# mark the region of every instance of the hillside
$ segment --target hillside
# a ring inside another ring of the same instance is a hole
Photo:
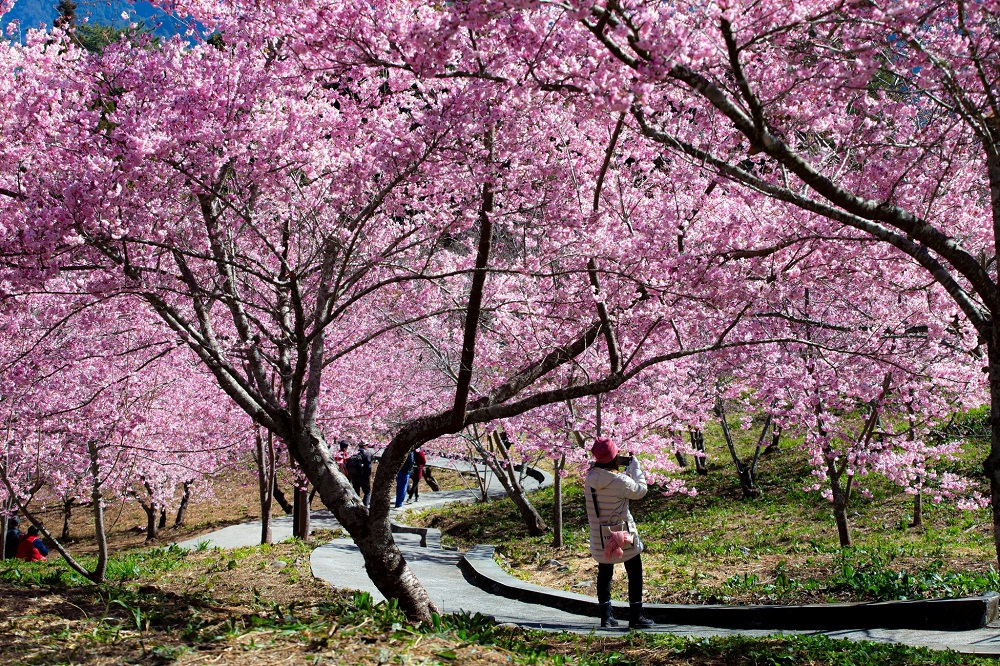
[[[122,12],[127,11],[133,16],[133,20],[141,20],[159,36],[168,37],[182,33],[187,29],[187,25],[178,19],[163,12],[147,2],[126,2],[119,0],[78,0],[77,14],[81,21],[87,17],[91,23],[122,26],[127,23],[122,17]],[[59,0],[17,0],[9,13],[0,18],[0,23],[5,35],[8,24],[14,20],[18,20],[22,30],[41,27],[50,27],[57,15],[56,7]]]

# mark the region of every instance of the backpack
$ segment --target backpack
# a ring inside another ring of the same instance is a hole
[[[348,458],[345,463],[349,476],[353,478],[365,478],[369,476],[371,472],[371,459],[362,452],[358,452]]]

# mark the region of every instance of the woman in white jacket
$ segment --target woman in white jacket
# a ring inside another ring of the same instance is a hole
[[[612,616],[611,587],[614,564],[623,561],[628,578],[630,610],[629,629],[648,629],[654,624],[643,615],[641,553],[644,547],[629,509],[629,500],[639,500],[647,493],[647,484],[638,460],[631,456],[624,472],[619,472],[618,447],[609,438],[598,437],[591,450],[596,461],[586,476],[584,491],[590,530],[590,552],[598,564],[597,589],[602,628],[619,626]]]

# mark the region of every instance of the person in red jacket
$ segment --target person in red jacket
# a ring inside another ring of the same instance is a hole
[[[333,458],[342,474],[350,478],[350,475],[347,466],[348,453],[347,452],[349,444],[346,440],[340,440],[339,443],[338,451],[333,454]]]
[[[21,537],[16,554],[17,558],[30,562],[35,561],[46,561],[49,552],[39,536],[39,530],[36,526],[32,525],[28,530],[26,534]]]
[[[419,501],[419,483],[422,477],[426,463],[426,456],[419,447],[414,453],[414,465],[411,472],[411,478],[412,482],[409,489],[408,502]]]

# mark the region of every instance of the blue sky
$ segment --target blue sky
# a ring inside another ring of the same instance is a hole
[[[127,23],[121,17],[122,11],[128,11],[134,20],[141,20],[158,35],[166,37],[186,31],[186,25],[157,9],[147,2],[129,2],[109,0],[77,0],[77,14],[80,19],[90,16],[90,21],[103,24],[123,25]],[[59,0],[16,0],[12,10],[0,19],[0,25],[4,30],[12,20],[20,20],[21,29],[36,28],[43,24],[49,28],[57,15],[56,7]]]

